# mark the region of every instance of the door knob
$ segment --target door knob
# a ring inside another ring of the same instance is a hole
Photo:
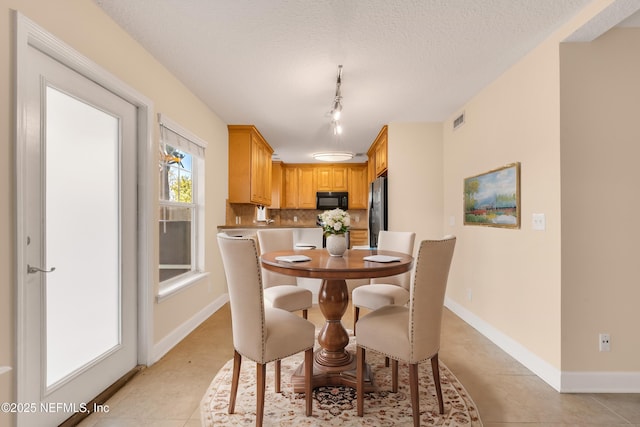
[[[44,270],[40,268],[28,265],[27,266],[27,273],[30,274],[34,274],[39,272],[44,273],[49,273],[55,271],[55,269],[57,268],[53,267],[49,270]]]

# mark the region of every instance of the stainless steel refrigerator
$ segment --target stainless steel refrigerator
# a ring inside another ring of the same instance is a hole
[[[371,248],[377,248],[378,236],[379,231],[388,229],[387,210],[387,177],[379,177],[370,184],[369,195],[369,242]]]

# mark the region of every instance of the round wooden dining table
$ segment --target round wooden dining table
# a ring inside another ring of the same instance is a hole
[[[319,307],[325,318],[325,322],[318,335],[319,350],[315,352],[314,363],[313,387],[332,385],[343,385],[355,388],[355,356],[345,349],[349,342],[349,336],[341,321],[348,307],[349,295],[345,280],[391,276],[409,271],[413,263],[413,256],[398,252],[377,250],[347,250],[343,256],[331,256],[326,249],[279,251],[266,253],[261,256],[262,267],[268,270],[291,276],[322,279],[322,283],[318,297]],[[293,376],[292,381],[295,392],[304,392],[304,376],[301,368]],[[365,371],[365,391],[371,391],[375,389],[368,367]],[[311,259],[307,261],[281,261],[282,257],[292,256],[305,256]],[[388,258],[383,262],[366,261],[365,258],[373,255],[381,255]],[[394,261],[388,261],[390,257]]]

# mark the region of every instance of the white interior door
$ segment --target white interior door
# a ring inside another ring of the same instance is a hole
[[[34,48],[30,46],[28,54],[28,84],[26,106],[26,139],[21,173],[24,205],[21,214],[27,237],[18,244],[25,254],[24,287],[23,327],[18,337],[19,352],[18,397],[20,402],[32,402],[32,410],[18,414],[18,425],[31,426],[56,426],[77,411],[85,411],[88,402],[137,365],[136,238],[136,107]]]

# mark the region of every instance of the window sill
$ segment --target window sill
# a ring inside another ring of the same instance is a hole
[[[182,291],[195,284],[211,273],[207,272],[195,272],[173,280],[169,280],[161,284],[161,288],[156,297],[156,301],[159,303]]]

